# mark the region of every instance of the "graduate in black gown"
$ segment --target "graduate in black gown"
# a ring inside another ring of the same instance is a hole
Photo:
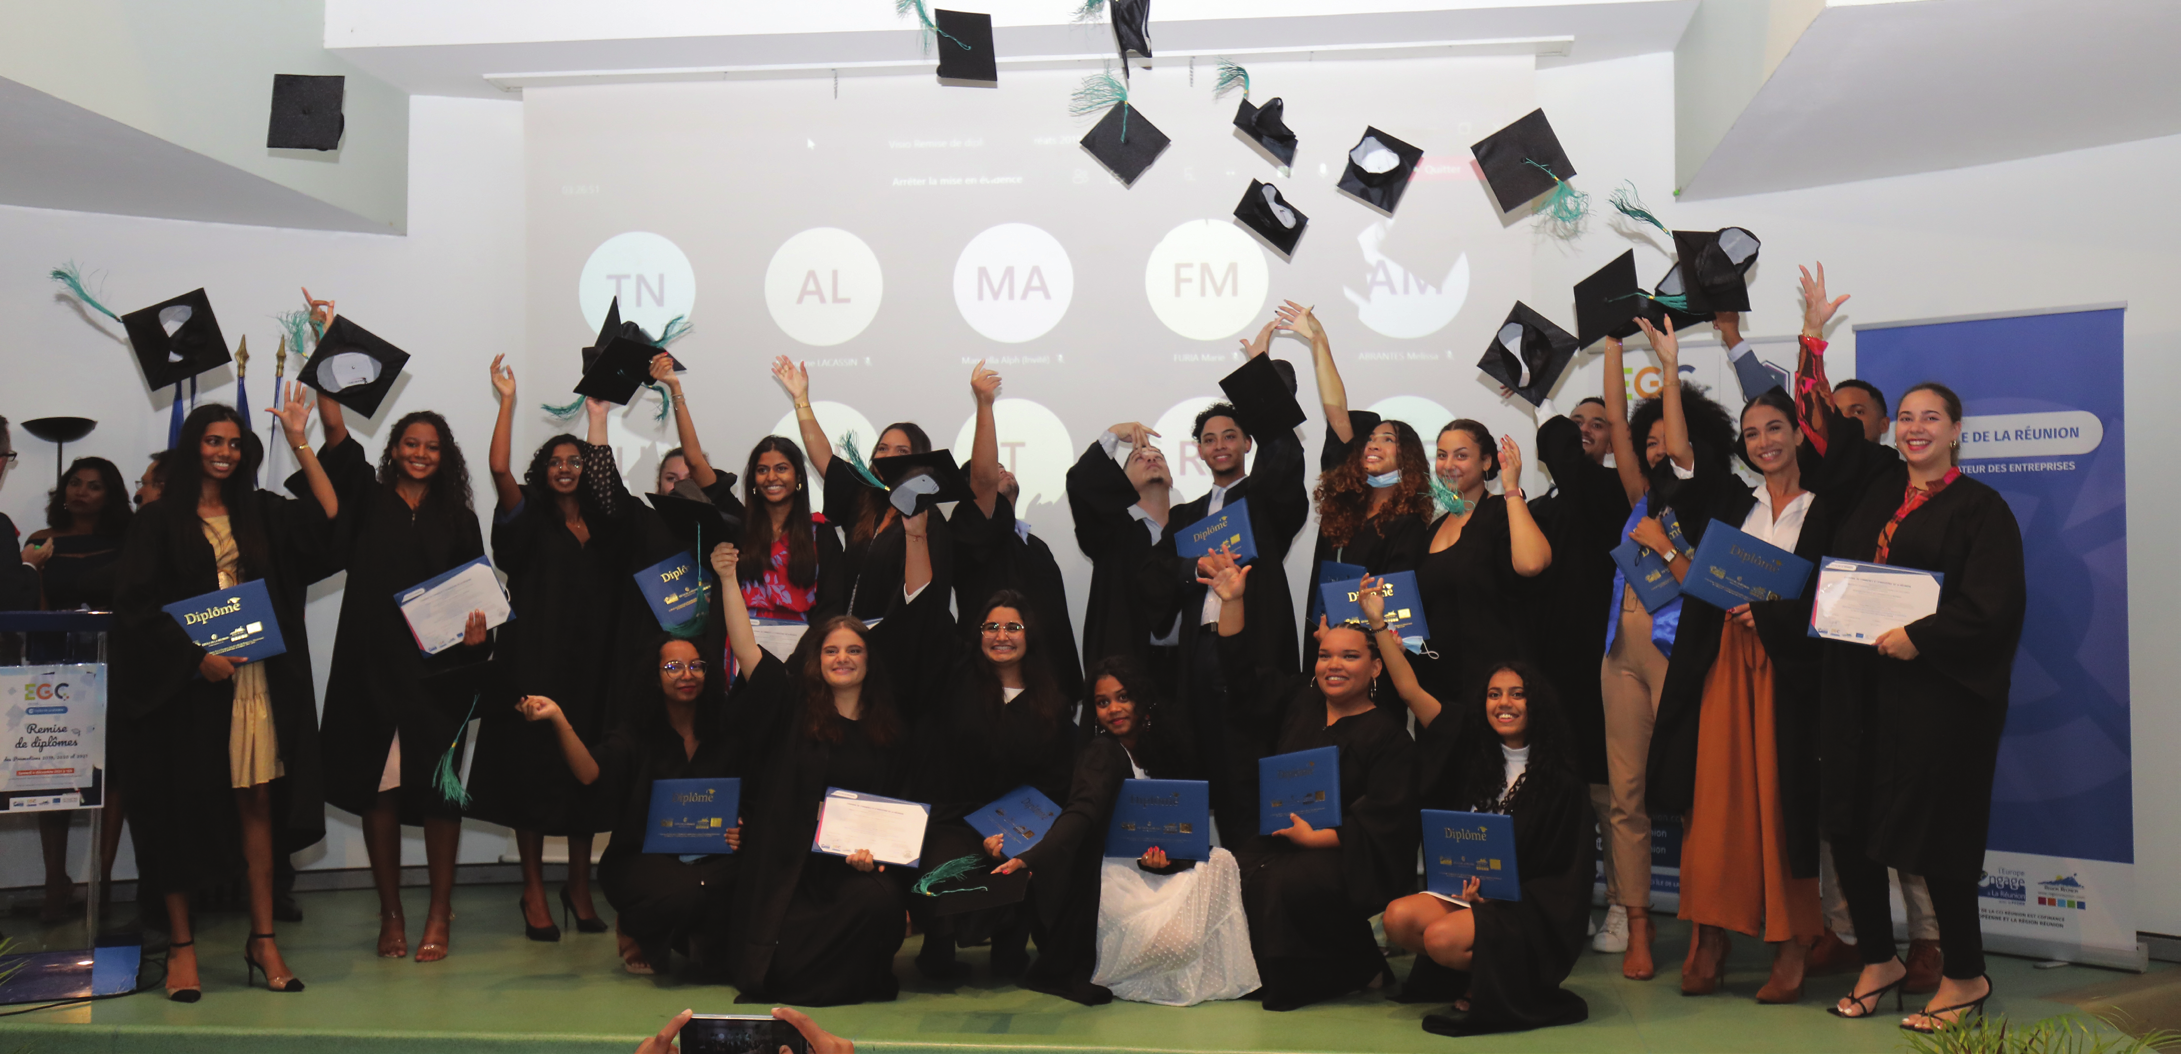
[[[1292,814],[1293,825],[1235,846],[1265,1010],[1288,1010],[1379,984],[1391,977],[1369,923],[1385,904],[1413,889],[1419,833],[1416,800],[1416,750],[1401,709],[1376,705],[1372,685],[1383,669],[1375,645],[1363,628],[1346,625],[1321,629],[1312,675],[1274,673],[1264,644],[1247,630],[1244,612],[1248,568],[1237,568],[1230,557],[1214,555],[1208,585],[1223,600],[1218,644],[1232,708],[1244,722],[1278,721],[1273,754],[1331,746],[1339,749],[1340,826],[1318,830]]]
[[[707,968],[720,969],[727,948],[738,856],[712,855],[689,860],[678,855],[643,852],[655,780],[740,778],[745,772],[747,745],[731,727],[722,679],[693,642],[661,632],[654,635],[653,660],[635,669],[619,722],[606,734],[587,738],[570,722],[565,707],[545,695],[525,694],[518,703],[519,716],[547,733],[574,781],[590,788],[609,819],[613,836],[599,865],[601,886],[617,914],[616,927],[625,968],[641,976],[664,971],[675,948]],[[730,849],[741,846],[740,823],[725,832]]]
[[[727,616],[738,661],[748,670],[732,699],[751,759],[743,809],[749,831],[733,909],[733,944],[726,966],[742,1000],[819,1006],[893,1000],[900,989],[891,964],[904,939],[906,869],[879,863],[866,848],[843,857],[813,851],[818,818],[828,787],[895,797],[906,796],[911,758],[908,723],[895,705],[918,666],[922,649],[902,636],[935,623],[947,637],[944,589],[932,588],[927,512],[907,518],[903,579],[891,588],[910,598],[908,610],[873,627],[838,614],[816,623],[786,664],[760,651],[730,597]],[[733,548],[723,546],[713,557],[717,568],[733,567]]]
[[[892,585],[900,581],[906,546],[902,518],[887,500],[887,489],[871,470],[877,458],[928,453],[934,448],[926,432],[914,422],[900,421],[882,427],[877,438],[845,436],[838,452],[818,421],[810,404],[808,368],[781,355],[773,365],[774,376],[791,395],[801,440],[822,487],[824,521],[840,530],[841,558],[829,563],[821,610],[823,614],[845,613],[866,621],[884,618],[899,604]],[[932,523],[934,572],[940,581],[950,582],[953,553],[943,518]],[[872,443],[867,453],[857,445],[868,440]]]
[[[339,563],[347,572],[323,716],[326,802],[359,817],[380,903],[379,956],[398,959],[409,954],[400,893],[401,826],[424,826],[431,896],[417,961],[438,961],[447,955],[452,916],[451,897],[463,804],[441,792],[434,775],[441,757],[457,742],[477,697],[465,691],[456,696],[426,685],[427,674],[446,673],[484,660],[487,638],[482,613],[472,612],[462,643],[426,657],[394,596],[485,554],[483,535],[472,507],[466,462],[443,417],[431,411],[414,411],[395,422],[375,473],[348,429],[336,402],[322,402],[327,444],[320,454],[343,499],[337,539]]]
[[[1442,515],[1430,526],[1428,549],[1415,573],[1431,634],[1425,649],[1409,660],[1425,689],[1441,699],[1473,698],[1485,670],[1501,662],[1529,657],[1529,611],[1535,594],[1531,583],[1553,563],[1551,544],[1530,514],[1520,483],[1521,457],[1512,437],[1501,437],[1496,445],[1483,424],[1466,418],[1447,423],[1436,436],[1434,494]],[[1502,494],[1490,494],[1486,484],[1495,478],[1503,482]]]
[[[1144,588],[1145,568],[1166,532],[1172,509],[1172,472],[1162,451],[1152,441],[1154,431],[1135,421],[1114,424],[1087,448],[1067,474],[1066,490],[1078,546],[1093,566],[1084,616],[1082,658],[1088,664],[1112,656],[1128,656],[1148,668],[1169,694],[1179,688],[1179,597],[1154,607]]]
[[[1474,878],[1455,902],[1430,892],[1405,895],[1386,906],[1384,924],[1388,938],[1418,956],[1401,1001],[1451,1001],[1451,1011],[1425,1017],[1425,1031],[1457,1036],[1576,1023],[1587,1019],[1587,1003],[1562,986],[1585,945],[1594,872],[1594,841],[1587,790],[1549,682],[1527,663],[1503,662],[1482,673],[1483,683],[1468,703],[1441,715],[1439,701],[1419,685],[1389,641],[1382,608],[1365,603],[1395,680],[1423,729],[1421,808],[1511,815],[1521,898],[1511,901],[1484,899]]]
[[[341,510],[336,489],[303,438],[311,405],[295,384],[278,417],[302,467],[287,485],[307,497],[293,499],[255,488],[256,451],[234,409],[207,403],[190,412],[168,467],[164,497],[145,506],[131,524],[116,577],[116,615],[111,644],[113,724],[126,726],[124,767],[140,789],[127,803],[143,904],[164,900],[172,941],[165,978],[170,999],[195,1003],[200,991],[189,905],[192,896],[243,874],[247,878],[252,935],[244,954],[267,971],[267,985],[278,991],[301,991],[273,939],[273,858],[315,845],[324,835],[324,799],[309,644],[303,613],[307,585],[324,574],[331,523]],[[286,652],[256,664],[238,664],[198,646],[163,606],[253,579],[263,581],[279,624]]]
[[[735,575],[750,617],[789,623],[810,623],[846,602],[828,601],[828,596],[840,584],[841,546],[838,533],[823,514],[811,508],[811,488],[802,451],[794,441],[780,436],[765,436],[751,450],[744,475],[745,521],[737,548],[739,563]]]
[[[494,564],[506,574],[513,618],[499,633],[495,652],[507,674],[480,705],[482,719],[472,763],[470,816],[515,829],[523,881],[522,910],[527,937],[546,942],[560,938],[541,874],[544,836],[567,838],[568,878],[558,900],[582,932],[605,932],[589,895],[593,834],[614,822],[614,816],[595,808],[565,759],[554,727],[523,720],[512,698],[533,695],[553,698],[564,722],[584,744],[597,744],[614,725],[610,678],[616,640],[612,613],[630,584],[624,573],[633,501],[623,487],[611,449],[603,444],[607,403],[586,400],[592,443],[564,434],[547,439],[532,455],[520,484],[512,471],[510,446],[516,398],[515,374],[495,359],[491,378],[501,403],[488,457],[497,499],[492,534]]]
[[[33,561],[39,556],[26,546],[19,553],[16,547],[23,544],[22,536],[12,519],[0,512],[0,541],[4,541],[7,552],[18,552],[18,561],[9,561],[0,552],[0,611],[30,611],[39,609],[40,599],[39,572]],[[12,434],[5,417],[0,415],[0,483],[12,472],[17,456],[12,444]]]

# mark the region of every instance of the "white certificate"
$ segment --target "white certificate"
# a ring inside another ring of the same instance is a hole
[[[859,850],[869,850],[878,862],[916,867],[920,859],[922,842],[930,811],[929,805],[829,787],[821,809],[813,851],[846,857]]]
[[[398,594],[396,600],[422,650],[428,655],[440,653],[462,642],[468,615],[473,611],[483,611],[487,629],[498,627],[511,618],[509,601],[487,559],[480,557],[447,573]]]
[[[809,627],[805,622],[760,618],[751,620],[754,639],[761,648],[783,663],[787,662]]]
[[[1821,563],[1812,616],[1812,633],[1819,637],[1872,645],[1885,631],[1906,626],[1935,612],[1939,602],[1942,575],[1917,569],[1828,558]]]

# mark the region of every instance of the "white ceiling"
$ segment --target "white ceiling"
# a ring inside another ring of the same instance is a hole
[[[2171,0],[1924,0],[1912,3],[1833,2],[1807,29],[1711,154],[1680,189],[1686,199],[1708,199],[1958,168],[2181,133],[2181,76],[2173,67],[2181,38],[2181,4]],[[2120,208],[2139,207],[2129,188],[2145,174],[2115,172],[2111,187],[2085,188],[2085,198],[2111,196]]]

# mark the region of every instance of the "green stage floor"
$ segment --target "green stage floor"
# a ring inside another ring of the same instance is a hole
[[[157,991],[0,1019],[0,1054],[250,1052],[264,1050],[449,1052],[480,1051],[624,1052],[685,1006],[704,1012],[763,1012],[733,1003],[733,989],[625,974],[620,968],[611,935],[566,934],[560,944],[531,944],[520,934],[513,886],[460,887],[451,958],[436,964],[371,958],[376,898],[365,890],[303,894],[308,922],[282,926],[282,948],[310,989],[295,996],[245,988],[239,952],[247,926],[238,914],[209,914],[198,927],[204,998],[194,1006],[169,1003]],[[1587,1023],[1532,1033],[1454,1040],[1422,1033],[1418,1021],[1440,1007],[1395,1004],[1374,993],[1276,1015],[1244,1001],[1177,1008],[1121,1003],[1095,1009],[985,980],[983,951],[964,953],[978,969],[971,981],[949,991],[914,975],[914,938],[897,959],[905,990],[897,1003],[817,1010],[819,1021],[870,1054],[920,1050],[1381,1052],[1432,1051],[1902,1051],[1906,1047],[1889,1011],[1883,1021],[1838,1021],[1822,1009],[1846,990],[1850,977],[1815,978],[1801,1006],[1765,1007],[1752,1002],[1770,961],[1762,943],[1737,939],[1726,991],[1700,1000],[1678,995],[1678,970],[1687,930],[1669,919],[1660,926],[1661,977],[1641,984],[1619,977],[1618,956],[1586,955],[1569,985],[1591,1004]],[[1992,957],[1993,1010],[2021,1022],[2125,996],[2139,1013],[2181,990],[2181,972],[2159,963],[2160,978],[2081,967],[2039,970],[2026,960]],[[409,890],[412,944],[424,914],[424,893]]]

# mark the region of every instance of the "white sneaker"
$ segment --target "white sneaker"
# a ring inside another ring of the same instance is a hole
[[[1619,954],[1626,951],[1629,941],[1628,916],[1624,906],[1616,904],[1610,907],[1601,926],[1597,930],[1591,946],[1595,952],[1607,954]]]

